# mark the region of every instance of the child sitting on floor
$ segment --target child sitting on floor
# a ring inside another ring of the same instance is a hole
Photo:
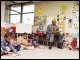
[[[71,42],[67,41],[64,41],[64,44],[67,45],[65,46],[69,48],[69,50],[76,50],[80,48],[76,46],[78,46],[77,43],[78,45],[77,38],[75,36]]]
[[[39,49],[38,39],[38,35],[36,34],[32,42],[33,45],[36,49],[38,47]]]
[[[5,33],[5,37],[1,40],[1,54],[4,55],[2,54],[7,54],[11,51],[15,53],[17,53],[17,52],[12,43],[12,42],[11,38],[12,39],[11,35],[7,33],[6,35]]]
[[[77,50],[77,42],[78,44],[77,39],[75,36],[69,45],[68,44],[69,50]]]
[[[22,33],[24,34],[18,38],[17,43],[19,45],[22,47],[24,48],[22,49],[28,49],[32,47],[32,43],[30,43],[28,42],[29,38],[28,40],[28,35],[26,33]]]

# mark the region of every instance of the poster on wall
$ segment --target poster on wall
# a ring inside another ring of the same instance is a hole
[[[43,14],[43,9],[42,8],[38,8],[37,13],[39,14]]]
[[[17,24],[16,25],[16,33],[27,33],[31,34],[32,32],[32,25],[27,24],[23,23],[19,23]]]
[[[34,24],[35,26],[39,26],[41,22],[42,23],[44,24],[42,25],[46,25],[47,16],[37,16],[35,17],[34,18]]]

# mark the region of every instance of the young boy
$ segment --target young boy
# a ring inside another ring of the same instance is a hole
[[[19,45],[22,47],[24,48],[22,49],[30,49],[27,47],[31,47],[32,43],[29,43],[28,40],[28,35],[26,33],[22,33],[24,34],[18,38],[17,43]]]
[[[32,43],[35,48],[39,47],[38,40],[38,36],[37,33],[32,41]]]
[[[10,34],[6,33],[8,34],[5,34],[5,36],[1,41],[1,50],[2,54],[1,52],[2,56],[4,52],[5,53],[7,53],[8,55],[9,51],[13,51],[14,53],[18,53],[17,52],[12,43],[11,42],[11,38]]]

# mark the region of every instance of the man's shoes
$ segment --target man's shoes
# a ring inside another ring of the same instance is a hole
[[[63,49],[63,44],[62,43],[58,43],[57,48],[62,49]]]
[[[51,45],[50,47],[49,45],[49,49],[52,49]]]
[[[62,47],[58,47],[56,48],[63,49]]]

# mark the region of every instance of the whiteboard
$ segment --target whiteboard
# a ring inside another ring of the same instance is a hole
[[[32,25],[30,25],[23,23],[19,23],[17,24],[16,25],[16,33],[27,33],[31,34],[32,32]]]

